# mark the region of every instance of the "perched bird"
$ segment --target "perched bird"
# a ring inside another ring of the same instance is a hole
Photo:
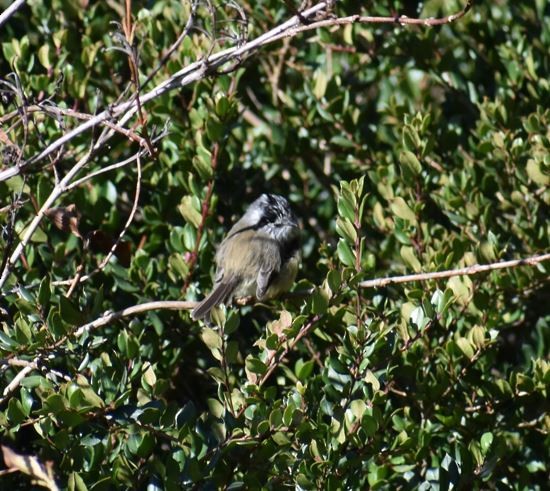
[[[218,248],[215,258],[217,269],[212,292],[194,308],[191,315],[193,319],[209,318],[211,309],[222,303],[227,303],[236,298],[254,296],[259,300],[270,299],[290,289],[296,276],[300,260],[300,232],[298,221],[287,200],[279,195],[263,194],[249,206],[246,212],[233,226]]]

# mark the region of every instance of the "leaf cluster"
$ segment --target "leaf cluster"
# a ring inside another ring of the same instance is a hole
[[[3,444],[39,462],[51,462],[57,484],[66,489],[356,489],[435,488],[544,489],[548,477],[550,350],[549,264],[366,290],[358,286],[365,279],[425,271],[436,271],[535,255],[550,250],[550,110],[548,9],[544,0],[477,3],[462,20],[436,28],[360,23],[313,31],[264,47],[228,73],[210,73],[201,81],[153,99],[128,126],[138,137],[158,136],[156,154],[142,156],[138,210],[131,215],[138,180],[135,161],[96,175],[110,165],[130,159],[140,150],[136,142],[120,132],[94,154],[81,176],[90,178],[66,192],[55,206],[76,211],[66,227],[45,216],[4,286],[0,306],[0,433]],[[193,61],[255,37],[296,13],[291,2],[192,3],[168,0],[132,3],[134,38],[130,44],[119,29],[125,12],[116,2],[31,1],[2,28],[0,140],[4,168],[30,158],[91,116],[141,89],[148,90]],[[157,310],[78,332],[78,328],[111,312],[153,300],[200,300],[211,289],[215,248],[234,221],[262,191],[286,195],[303,224],[303,261],[294,295],[271,303],[219,310],[211,327],[192,321],[188,311]],[[101,127],[71,140],[58,154],[0,184],[3,265],[58,182],[90,148]],[[462,8],[461,2],[337,2],[334,14],[441,16]],[[2,487],[26,488],[30,478],[16,473],[1,475]],[[197,18],[181,44],[174,45],[191,14]],[[114,245],[129,216],[133,219],[120,244]],[[138,64],[139,85],[132,78],[131,59]],[[157,64],[172,46],[177,46],[165,64]],[[116,254],[100,266],[111,247]]]

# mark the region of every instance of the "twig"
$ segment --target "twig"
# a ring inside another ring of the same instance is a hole
[[[95,329],[106,325],[116,320],[154,310],[191,310],[196,306],[197,302],[187,301],[153,301],[129,307],[116,312],[107,311],[100,317],[93,321],[78,327],[74,333],[74,337],[79,337],[93,329]]]
[[[93,172],[75,181],[66,187],[66,191],[69,191],[94,178],[101,174],[109,172],[133,163],[137,159],[147,153],[147,150],[142,149],[132,156],[126,159]]]
[[[197,229],[195,244],[194,248],[188,260],[188,271],[186,279],[181,289],[182,295],[186,292],[191,282],[193,270],[198,258],[198,253],[207,217],[210,211],[210,205],[214,184],[214,174],[208,183],[206,194],[202,204],[201,213],[201,220]],[[220,147],[219,143],[214,144],[211,160],[212,171],[215,172],[217,165]]]
[[[125,166],[130,164],[139,158],[142,157],[148,153],[147,146],[143,146],[140,150],[130,157],[114,164],[99,169],[77,180],[66,186],[66,190],[67,192],[100,175]],[[167,128],[165,128],[152,139],[152,143],[156,143],[166,136],[167,132]]]
[[[429,18],[425,19],[417,18],[410,18],[406,16],[389,17],[363,16],[358,14],[346,17],[325,19],[296,27],[288,30],[287,32],[274,37],[271,42],[282,38],[295,36],[296,34],[319,28],[337,26],[341,26],[358,23],[392,24],[407,25],[419,25],[429,27],[439,26],[451,23],[463,17],[471,8],[473,4],[473,0],[468,0],[465,6],[460,12],[441,18]]]
[[[408,283],[409,282],[448,278],[458,276],[473,275],[488,271],[524,266],[532,266],[550,260],[550,253],[533,256],[526,258],[482,265],[478,264],[463,268],[437,272],[423,273],[383,278],[379,278],[360,282],[358,286],[362,288],[372,288],[383,287],[390,284]]]
[[[26,366],[20,371],[17,374],[5,388],[2,394],[4,396],[0,400],[0,406],[10,397],[11,393],[15,391],[20,384],[22,380],[26,377],[28,373],[32,371],[36,367],[30,366]]]
[[[181,34],[169,49],[165,52],[155,68],[153,70],[147,77],[145,81],[143,82],[142,87],[146,86],[154,77],[167,62],[172,55],[178,48],[186,37],[188,36],[190,31],[193,26],[195,18],[197,7],[199,2],[196,0],[191,1],[191,9],[189,17],[183,30]]]
[[[77,267],[75,275],[71,281],[69,288],[65,295],[66,298],[69,298],[72,294],[79,283],[83,273],[84,269],[84,264],[82,261]],[[82,256],[85,257],[85,249],[84,252]]]
[[[297,343],[305,336],[309,333],[321,318],[321,315],[315,315],[310,320],[310,321],[303,326],[298,333],[281,353],[277,356],[276,352],[271,358],[268,363],[268,369],[257,383],[260,388],[270,377],[274,371],[281,363],[288,353],[293,350]]]
[[[133,205],[128,218],[123,228],[110,250],[106,256],[97,268],[100,272],[104,268],[111,258],[122,239],[132,222],[134,218],[137,211],[141,189],[142,170],[141,165],[141,160],[139,156],[138,156],[136,161],[137,165],[137,179],[134,200]]]
[[[259,387],[263,386],[282,362],[289,352],[291,352],[300,340],[306,336],[315,326],[321,318],[321,315],[315,315],[303,326],[298,333],[289,343],[285,337],[281,341],[281,346],[286,343],[285,349],[281,352],[274,351],[267,361],[267,369],[266,371],[257,382],[257,386]],[[243,414],[247,407],[245,403],[238,412],[237,417],[238,418]]]
[[[75,118],[75,119],[88,121],[95,117],[94,115],[73,110],[69,108],[62,108],[52,105],[42,103],[29,106],[25,108],[26,112],[30,114],[38,112],[47,114],[53,116],[62,116]],[[108,120],[102,121],[102,124],[111,129],[125,136],[131,140],[139,143],[142,147],[147,148],[147,144],[146,140],[134,131],[120,126]],[[0,124],[1,124],[19,115],[21,111],[17,110],[6,114],[0,118]]]
[[[25,4],[25,0],[16,0],[5,10],[0,15],[0,27],[20,8]]]

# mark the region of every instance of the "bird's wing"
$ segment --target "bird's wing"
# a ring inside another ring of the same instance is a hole
[[[265,296],[272,282],[274,276],[279,272],[281,265],[281,257],[279,247],[273,239],[264,237],[254,241],[254,247],[258,247],[258,253],[259,263],[258,274],[256,280],[256,296],[258,300],[262,300]]]

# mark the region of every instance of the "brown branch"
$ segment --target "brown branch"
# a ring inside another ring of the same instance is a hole
[[[412,282],[417,281],[425,281],[455,277],[456,276],[468,276],[478,274],[483,272],[525,266],[534,266],[545,261],[550,260],[550,253],[533,256],[526,258],[482,265],[478,264],[463,268],[437,272],[423,273],[383,278],[379,278],[360,282],[358,286],[361,288],[374,288],[383,287],[390,284],[395,284]]]
[[[410,18],[404,15],[391,17],[365,16],[357,14],[352,16],[324,19],[306,24],[293,27],[269,39],[270,43],[283,38],[293,37],[300,33],[315,29],[336,26],[338,27],[356,23],[365,24],[397,24],[402,26],[407,25],[418,25],[428,27],[432,27],[439,26],[451,23],[464,17],[471,8],[473,4],[473,0],[468,0],[464,8],[458,13],[439,18],[429,18],[425,19],[419,18]]]
[[[89,331],[106,325],[119,319],[155,310],[192,310],[198,303],[190,301],[153,301],[129,307],[116,312],[106,311],[102,316],[97,319],[79,327],[74,332],[74,336],[78,337]]]
[[[134,218],[137,211],[141,190],[142,171],[141,164],[141,160],[138,153],[138,156],[136,162],[137,172],[137,176],[135,192],[133,205],[128,218],[123,228],[106,256],[100,264],[97,269],[93,274],[102,270],[107,264],[121,242],[123,237],[130,226]]]
[[[195,245],[188,260],[188,271],[186,279],[181,290],[183,296],[190,285],[193,269],[198,259],[199,248],[207,218],[210,211],[210,205],[214,184],[214,174],[208,183],[205,197],[202,203],[201,214],[201,220],[197,229]],[[214,144],[211,160],[212,173],[214,173],[217,166],[220,148],[220,143]]]
[[[30,114],[37,112],[47,114],[51,116],[60,116],[71,117],[79,120],[88,121],[94,118],[95,116],[91,114],[85,113],[68,108],[63,108],[52,105],[47,105],[43,103],[29,106],[25,108],[26,112]],[[142,147],[147,148],[147,143],[145,139],[132,130],[118,125],[109,120],[101,121],[101,124],[123,135],[133,141],[137,143]],[[16,110],[6,114],[0,117],[0,125],[15,117],[20,115],[20,111]]]
[[[321,315],[314,315],[308,323],[303,326],[298,333],[287,346],[279,356],[274,355],[269,361],[268,369],[264,375],[259,379],[258,386],[260,387],[269,379],[274,370],[278,367],[289,352],[293,350],[297,343],[309,333],[321,318]]]
[[[276,350],[269,358],[267,361],[267,370],[261,377],[257,383],[258,387],[263,386],[282,362],[287,355],[292,351],[299,341],[307,335],[316,325],[322,316],[320,315],[315,315],[303,326],[295,337],[289,342],[286,337],[281,340],[281,345],[287,344],[286,348],[278,355]],[[243,414],[247,407],[245,403],[241,408],[237,415],[237,419]]]

